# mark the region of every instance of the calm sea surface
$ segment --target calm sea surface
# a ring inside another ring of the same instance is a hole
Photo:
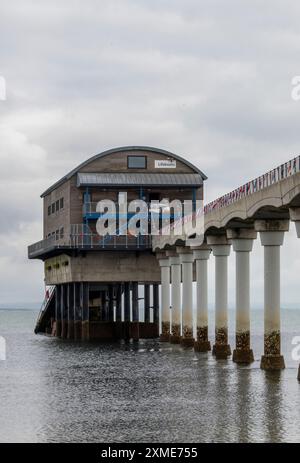
[[[7,361],[0,361],[0,442],[227,442],[300,441],[300,385],[296,380],[298,363],[292,360],[292,338],[300,334],[300,310],[282,310],[283,351],[287,368],[282,372],[273,374],[260,371],[259,362],[263,347],[263,312],[252,311],[252,342],[256,362],[249,367],[239,367],[230,361],[217,361],[209,354],[196,354],[191,350],[152,341],[144,341],[137,344],[77,344],[32,334],[37,312],[28,310],[0,310],[0,335],[5,336],[7,347]],[[230,312],[231,333],[233,333],[234,313]]]

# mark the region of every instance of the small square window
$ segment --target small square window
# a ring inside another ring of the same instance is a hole
[[[60,201],[60,209],[63,209],[64,207],[64,198],[61,198]]]
[[[128,168],[135,169],[146,169],[146,156],[128,156],[127,159],[127,164]]]

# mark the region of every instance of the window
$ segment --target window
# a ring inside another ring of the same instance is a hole
[[[59,238],[59,230],[56,230],[55,235],[56,238],[54,239],[58,240]]]
[[[48,216],[51,215],[51,205],[49,205],[48,208]]]
[[[64,236],[64,227],[61,227],[60,230],[60,238],[61,240]]]
[[[146,167],[146,156],[128,156],[127,159],[127,167],[133,169],[145,169]]]
[[[55,204],[56,204],[56,211],[59,211],[59,200],[57,200]]]
[[[55,213],[55,203],[52,203],[51,210],[52,214]]]
[[[60,209],[63,209],[64,207],[64,198],[61,198],[60,201]]]

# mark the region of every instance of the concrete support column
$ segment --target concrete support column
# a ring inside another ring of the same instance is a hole
[[[122,320],[122,285],[120,284],[118,284],[116,290],[116,322],[121,322]]]
[[[111,322],[115,321],[114,320],[114,301],[113,297],[114,293],[114,287],[113,285],[109,285],[108,292],[108,320]]]
[[[68,285],[66,284],[62,284],[61,287],[61,316],[62,314],[61,321],[61,338],[65,339],[67,338],[68,312],[68,308],[67,303],[68,305],[68,300],[67,295],[68,297],[67,289],[68,291]]]
[[[296,231],[298,239],[299,237],[300,239],[300,209],[299,207],[297,208],[290,208],[289,210],[291,222],[292,220],[295,224]],[[299,382],[300,380],[300,365],[299,363],[298,374],[297,378]]]
[[[286,220],[260,220],[255,222],[255,229],[260,233],[261,243],[264,247],[264,354],[261,359],[261,368],[267,370],[277,370],[285,368],[284,358],[281,354],[280,317],[280,247],[283,243],[284,237],[284,232],[289,230],[289,222]]]
[[[182,265],[182,331],[181,344],[184,346],[194,346],[193,327],[193,264],[194,260],[193,253],[189,248],[185,247],[177,247],[177,251],[180,256],[180,261]]]
[[[74,291],[74,287],[73,283],[69,283],[67,286],[67,290],[68,294],[67,296],[68,304],[68,325],[67,338],[70,339],[74,339],[74,322],[75,310]]]
[[[170,335],[170,269],[169,258],[165,256],[159,258],[159,264],[161,268],[161,318],[162,316],[161,326],[160,341],[166,342],[169,341]]]
[[[138,286],[138,282],[133,282],[132,285],[132,318],[131,331],[131,335],[134,341],[138,341],[139,339],[139,305]]]
[[[213,253],[215,257],[215,344],[213,347],[213,353],[217,359],[225,359],[231,355],[231,349],[228,343],[228,257],[230,253],[230,245],[227,240],[226,236],[207,236],[207,244],[212,247]]]
[[[73,287],[74,293],[74,339],[79,341],[82,337],[82,315],[81,298],[80,283],[74,283],[74,289]]]
[[[130,338],[130,283],[125,281],[124,286],[124,338],[127,340],[131,339]]]
[[[62,317],[61,310],[61,285],[59,284],[57,285],[56,286],[55,305],[55,309],[56,329],[56,335],[57,337],[61,337],[61,321]]]
[[[169,257],[169,261],[171,270],[171,327],[170,343],[180,343],[181,339],[181,262],[179,257],[176,252],[170,251],[166,253]]]
[[[211,248],[203,244],[202,246],[193,250],[194,257],[196,264],[197,293],[197,339],[195,340],[194,347],[195,351],[202,352],[206,352],[211,350],[210,342],[208,339],[208,288],[207,265],[209,257],[211,252]]]
[[[82,340],[89,340],[89,283],[85,282],[81,284],[81,294],[82,314]]]
[[[257,234],[255,230],[251,229],[231,229],[227,231],[227,237],[232,241],[233,249],[236,254],[236,347],[233,353],[233,361],[237,363],[243,363],[248,364],[254,361],[253,351],[250,346],[250,253],[253,247],[253,240],[256,239]]]
[[[154,285],[153,283],[153,322],[156,326],[157,334],[158,337],[159,333],[159,285],[155,283]]]
[[[149,284],[145,284],[144,287],[144,322],[146,323],[150,323],[150,286]]]

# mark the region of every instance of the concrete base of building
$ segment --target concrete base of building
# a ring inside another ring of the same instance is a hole
[[[186,337],[182,336],[180,342],[181,346],[186,347],[194,347],[195,339],[191,337]]]
[[[84,341],[88,341],[90,339],[89,326],[90,322],[88,321],[82,321],[82,340]]]
[[[122,322],[100,321],[82,321],[76,320],[76,321],[63,324],[63,337],[76,340],[77,341],[82,340],[86,341],[91,340],[108,342],[115,341],[122,339],[128,340],[132,339],[137,341],[140,339],[153,339],[158,338],[158,324],[151,322]],[[62,327],[60,319],[58,322],[54,321],[51,334],[57,337],[57,326],[60,334],[62,331]],[[166,340],[169,341],[169,336]]]
[[[170,335],[169,341],[171,342],[169,343],[176,344],[180,344],[181,340],[181,336],[175,335]]]
[[[261,357],[261,361],[260,368],[264,370],[281,370],[285,368],[284,356],[280,355],[264,355]]]
[[[77,321],[79,320],[75,321],[74,322],[74,340],[81,340],[82,334],[82,325],[81,321]]]
[[[66,320],[62,320],[61,323],[61,338],[65,339],[67,338],[68,330],[68,322]]]
[[[55,335],[56,337],[60,337],[61,335],[61,320],[57,320],[53,323],[55,323],[55,327],[54,329]]]
[[[170,334],[162,333],[161,333],[159,337],[159,341],[164,342],[169,342],[170,340]]]
[[[133,340],[134,341],[138,341],[139,339],[139,322],[131,322],[130,331],[131,337]]]
[[[217,359],[227,359],[231,354],[231,348],[229,344],[215,344],[213,347],[212,353],[216,358]]]
[[[249,364],[253,362],[254,362],[254,357],[252,349],[234,349],[233,354],[233,359],[232,357],[233,362],[241,364]]]
[[[198,352],[206,352],[211,351],[211,345],[210,341],[195,341],[194,344],[194,350]]]
[[[74,322],[73,320],[69,320],[68,323],[68,327],[67,338],[70,339],[74,339]]]

